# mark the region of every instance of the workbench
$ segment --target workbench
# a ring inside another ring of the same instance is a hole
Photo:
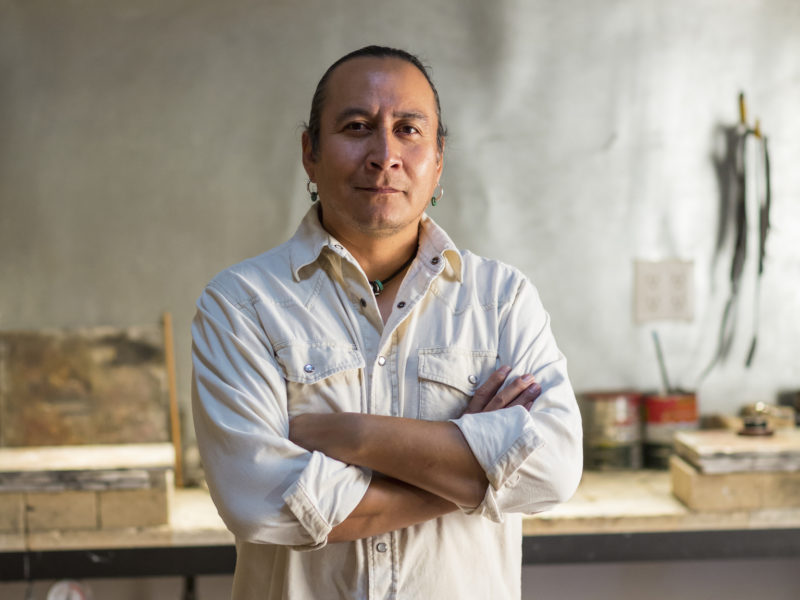
[[[720,513],[692,512],[671,495],[669,473],[655,471],[585,472],[579,489],[573,499],[551,511],[524,519],[523,562],[529,564],[793,557],[800,557],[800,508]],[[180,489],[175,492],[169,525],[140,529],[0,534],[0,581],[98,577],[193,576],[232,573],[236,556],[232,536],[225,528],[205,489]]]

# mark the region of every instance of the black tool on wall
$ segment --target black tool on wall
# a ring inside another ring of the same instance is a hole
[[[750,367],[755,357],[758,338],[760,299],[760,285],[764,270],[766,254],[766,241],[770,226],[769,217],[771,202],[770,163],[767,137],[762,133],[758,119],[752,128],[747,123],[747,110],[744,94],[740,92],[739,99],[740,122],[736,126],[725,129],[725,155],[716,163],[721,195],[720,226],[716,249],[717,256],[721,253],[729,226],[733,225],[735,238],[729,278],[730,282],[729,295],[723,311],[715,354],[699,379],[703,380],[716,365],[727,358],[733,343],[736,331],[736,309],[738,304],[748,247],[748,202],[756,202],[758,218],[758,261],[753,302],[754,310],[753,329],[745,366]],[[753,145],[753,165],[748,164],[748,145]],[[748,193],[749,178],[753,177],[752,192]],[[730,208],[734,211],[733,219],[728,219]]]

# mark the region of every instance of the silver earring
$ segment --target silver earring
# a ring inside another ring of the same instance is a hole
[[[317,185],[309,179],[307,182],[306,188],[309,194],[312,203],[317,201],[319,195],[318,194]],[[311,188],[312,184],[314,187],[313,191]]]
[[[431,198],[431,205],[435,207],[442,198],[444,194],[443,186],[439,183],[435,186],[439,188],[438,196],[434,188],[434,194]]]

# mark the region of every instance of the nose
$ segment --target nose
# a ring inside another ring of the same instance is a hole
[[[392,131],[381,127],[372,134],[368,157],[368,163],[370,167],[379,170],[398,168],[401,162],[399,141],[395,137]]]

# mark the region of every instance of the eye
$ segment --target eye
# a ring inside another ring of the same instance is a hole
[[[408,135],[419,134],[420,130],[416,126],[408,124],[398,126],[398,131],[403,134]]]
[[[368,127],[366,123],[358,121],[348,122],[344,127],[344,131],[359,132],[367,131]]]

